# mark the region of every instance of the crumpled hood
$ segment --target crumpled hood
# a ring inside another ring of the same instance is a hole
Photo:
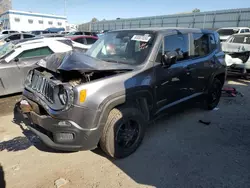
[[[221,43],[222,51],[231,53],[234,52],[245,52],[250,51],[250,44],[246,44],[234,43],[223,42]]]
[[[111,63],[99,60],[86,55],[84,53],[75,51],[69,51],[71,52],[53,54],[41,60],[37,63],[38,65],[47,69],[54,72],[67,71],[71,71],[75,70],[80,72],[82,73],[87,72],[102,71],[123,70],[133,70],[135,66],[118,63]]]

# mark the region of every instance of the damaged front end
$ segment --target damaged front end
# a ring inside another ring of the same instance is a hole
[[[250,73],[250,44],[246,44],[232,43],[224,42],[226,43],[222,43],[222,49],[225,53],[225,61],[227,65],[229,73],[237,73],[243,74]]]
[[[97,146],[100,136],[99,130],[95,128],[96,124],[96,119],[98,116],[97,108],[76,104],[76,101],[80,100],[83,105],[87,95],[85,88],[80,90],[75,89],[95,80],[99,80],[119,74],[132,70],[130,66],[111,63],[96,60],[78,52],[67,52],[69,53],[55,54],[50,56],[38,63],[39,67],[30,71],[25,82],[25,88],[23,92],[23,98],[20,104],[22,112],[31,120],[31,124],[27,126],[37,135],[38,135],[45,144],[56,149],[73,151],[82,150],[88,150],[93,149]]]

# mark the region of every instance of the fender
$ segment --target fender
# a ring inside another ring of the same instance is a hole
[[[148,116],[150,116],[150,111],[152,111],[153,110],[154,98],[152,95],[153,92],[150,92],[151,88],[145,87],[147,88],[141,88],[135,87],[137,88],[133,88],[126,90],[126,94],[124,91],[120,92],[119,92],[108,97],[99,105],[98,109],[98,113],[96,117],[97,117],[95,123],[97,125],[98,129],[102,130],[107,120],[109,114],[112,109],[118,106],[126,104],[135,105],[137,100],[142,99],[140,103],[142,104],[141,107],[148,108],[146,109],[145,109],[144,113],[148,113]],[[143,105],[143,102],[146,98],[147,105]]]

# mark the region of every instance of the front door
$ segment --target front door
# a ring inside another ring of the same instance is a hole
[[[191,82],[192,78],[188,69],[187,68],[189,61],[188,62],[189,56],[189,34],[178,34],[174,35],[164,36],[164,47],[159,50],[159,57],[164,53],[175,51],[178,53],[177,62],[169,67],[165,69],[160,62],[160,58],[156,58],[155,73],[155,88],[157,101],[157,105],[158,111],[168,106],[176,104],[182,101],[186,97],[192,95],[191,87],[192,83]]]

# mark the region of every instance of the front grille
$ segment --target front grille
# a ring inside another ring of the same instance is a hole
[[[35,91],[36,91],[46,98],[49,102],[54,103],[54,86],[48,79],[44,77],[36,71],[35,71],[31,79],[31,88]]]

